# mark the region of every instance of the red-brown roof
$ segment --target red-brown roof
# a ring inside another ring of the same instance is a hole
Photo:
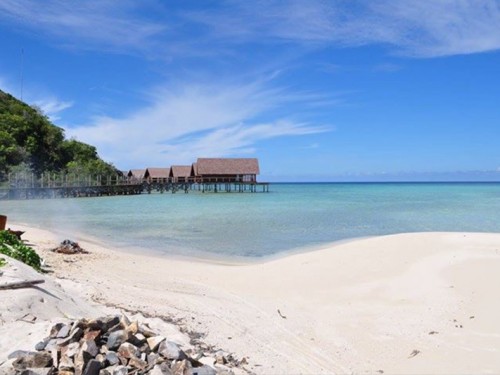
[[[254,158],[198,158],[196,164],[195,173],[200,176],[207,175],[255,175],[259,174],[259,166],[258,159]]]
[[[147,170],[143,169],[132,169],[128,172],[127,176],[129,177],[133,177],[139,179],[140,179],[144,178],[145,172]]]
[[[172,166],[171,168],[170,177],[175,177],[173,178],[182,177],[190,177],[192,168],[192,166]]]
[[[170,173],[170,168],[147,168],[145,173],[145,177],[156,178],[168,178]]]

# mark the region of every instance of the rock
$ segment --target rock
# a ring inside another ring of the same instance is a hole
[[[193,375],[217,375],[217,371],[213,368],[209,366],[205,365],[201,366],[203,367],[191,368],[190,370],[188,373],[188,374]]]
[[[49,352],[51,356],[52,360],[52,365],[55,369],[56,368],[59,366],[58,360],[59,358],[58,351],[54,349]]]
[[[101,363],[101,368],[102,368],[106,360],[106,358],[104,354],[97,354],[95,357],[95,359]]]
[[[64,324],[59,330],[55,337],[58,338],[66,338],[69,334],[71,329],[71,325],[67,324]]]
[[[112,351],[109,351],[106,355],[105,359],[107,360],[110,365],[115,365],[119,364],[120,361],[118,356],[116,352]]]
[[[67,339],[61,339],[51,338],[46,344],[45,348],[43,349],[46,351],[50,351],[57,350],[60,342],[61,342]]]
[[[50,337],[46,338],[42,341],[38,342],[35,346],[35,348],[37,351],[41,351],[44,350],[47,345],[50,341]]]
[[[171,366],[171,369],[172,375],[188,375],[190,374],[191,364],[190,362],[184,359],[184,360],[176,362]]]
[[[248,363],[248,361],[246,357],[243,357],[239,362],[240,365],[247,365]]]
[[[112,332],[109,336],[106,344],[107,348],[112,350],[116,349],[128,339],[128,334],[126,331],[122,330],[117,330],[119,331]]]
[[[138,332],[142,334],[147,338],[155,336],[158,336],[158,333],[154,332],[147,324],[142,324]]]
[[[51,329],[49,336],[49,337],[53,338],[57,337],[57,335],[60,330],[64,325],[64,323],[56,323]]]
[[[101,332],[101,330],[90,330],[87,328],[84,332],[83,339],[86,340],[94,340],[94,341],[100,336]]]
[[[61,349],[61,353],[63,353],[69,357],[74,357],[80,350],[80,343],[78,342],[73,342],[75,343],[71,343],[64,347],[66,349]]]
[[[86,364],[86,358],[84,358],[83,351],[80,350],[75,356],[74,358],[75,370],[75,375],[81,375],[83,371],[83,369]]]
[[[147,353],[147,358],[146,360],[149,366],[151,366],[155,365],[159,363],[159,359],[161,358],[159,354],[157,353],[149,353],[148,355]]]
[[[171,360],[175,360],[184,359],[186,356],[179,347],[176,343],[169,341],[162,341],[159,346],[157,352],[164,357]]]
[[[136,357],[132,357],[129,361],[128,366],[133,367],[140,370],[145,370],[148,364],[144,361]]]
[[[124,327],[126,327],[130,325],[131,323],[130,319],[125,315],[123,315],[123,314],[119,316],[119,319],[123,326]]]
[[[64,254],[88,254],[88,251],[85,250],[80,247],[79,244],[70,240],[66,239],[67,240],[62,241],[60,245],[52,250],[54,252]]]
[[[137,341],[142,342],[146,342],[146,337],[141,333],[139,332],[135,334],[135,337]]]
[[[246,363],[245,357],[240,363],[231,355],[220,350],[215,353],[213,348],[196,339],[194,348],[183,351],[178,344],[155,332],[147,324],[140,324],[136,321],[132,322],[125,316],[111,316],[92,320],[82,319],[65,324],[58,323],[51,328],[50,335],[36,345],[37,352],[25,351],[15,351],[9,355],[13,366],[10,372],[0,371],[0,375],[216,375],[234,375],[234,371],[239,370],[238,374],[242,374],[244,370],[241,366]]]
[[[67,355],[63,355],[59,361],[58,368],[61,370],[65,370],[74,369],[74,363],[72,359],[68,356]]]
[[[150,370],[149,375],[172,375],[172,372],[166,363],[161,364],[163,365],[155,365],[151,371]]]
[[[81,349],[84,353],[88,353],[91,357],[95,357],[99,352],[99,350],[94,340],[87,340],[82,344]]]
[[[67,345],[71,343],[79,341],[83,335],[83,331],[80,327],[76,327],[70,334],[68,337],[58,343],[58,345],[63,346]]]
[[[106,331],[110,331],[111,328],[117,326],[120,322],[120,316],[119,316],[115,315],[117,316],[112,316],[104,317],[103,320],[104,325],[102,329],[102,330]]]
[[[90,360],[85,367],[84,372],[83,370],[83,375],[99,375],[99,373],[101,368],[101,364],[99,361],[92,359],[94,360]]]
[[[36,354],[36,352],[21,350],[17,350],[9,354],[7,358],[9,359],[18,358],[23,356],[32,355]]]
[[[18,357],[12,364],[14,368],[19,369],[33,368],[50,367],[52,364],[52,355],[48,352],[44,351],[39,353],[28,354]]]
[[[109,368],[102,369],[100,370],[99,375],[112,375],[113,373],[113,369],[115,368],[111,367],[107,367]]]
[[[140,353],[137,347],[130,343],[126,342],[119,347],[118,352],[117,352],[119,356],[124,358],[131,359],[129,358],[140,356]]]
[[[126,375],[128,374],[128,370],[126,366],[120,366],[122,365],[118,366],[113,370],[113,375]]]
[[[207,365],[212,367],[214,366],[216,362],[215,358],[211,357],[205,357],[205,356],[198,359],[197,360],[204,365]]]
[[[227,363],[226,354],[222,351],[220,350],[215,353],[216,364],[222,364],[222,365]]]
[[[82,328],[85,328],[86,330],[93,331],[107,331],[107,328],[105,327],[105,323],[102,318],[96,318],[98,319],[93,319],[88,321],[82,322]]]
[[[155,351],[157,349],[161,342],[165,341],[167,339],[163,336],[154,336],[147,338],[148,347],[153,351]]]
[[[49,375],[51,368],[29,368],[24,370],[18,375]]]
[[[138,322],[136,321],[131,323],[126,327],[126,331],[130,334],[134,335],[138,333]]]

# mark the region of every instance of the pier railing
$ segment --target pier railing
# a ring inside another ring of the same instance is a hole
[[[161,193],[168,192],[176,193],[180,191],[186,193],[190,191],[207,192],[269,192],[269,183],[265,183],[253,181],[242,181],[229,178],[199,178],[201,177],[150,179],[145,180],[118,175],[103,176],[99,175],[88,175],[45,173],[38,177],[33,174],[25,173],[16,173],[8,176],[8,180],[0,185],[0,199],[27,199],[73,197],[107,196],[114,195],[128,195],[157,192]]]

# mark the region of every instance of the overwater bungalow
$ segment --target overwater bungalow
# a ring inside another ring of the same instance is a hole
[[[165,183],[168,181],[170,173],[170,168],[147,168],[144,175],[144,180],[150,183]]]
[[[129,170],[127,174],[126,174],[128,182],[131,183],[142,183],[143,179],[144,180],[146,169],[133,169]]]
[[[192,172],[192,166],[172,166],[170,169],[170,181],[174,183],[182,183],[189,182]]]
[[[192,172],[197,182],[226,182],[230,183],[237,182],[248,182],[252,183],[257,181],[256,176],[260,173],[258,159],[254,158],[198,158],[196,163],[193,163]]]

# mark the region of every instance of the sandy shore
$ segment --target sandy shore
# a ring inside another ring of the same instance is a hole
[[[55,277],[64,280],[82,299],[177,319],[190,330],[205,333],[204,341],[249,360],[248,369],[259,374],[380,373],[439,374],[462,373],[500,373],[500,302],[497,297],[500,284],[500,234],[472,233],[430,233],[404,234],[359,240],[257,264],[237,265],[182,260],[120,252],[68,235],[64,238],[42,230],[10,224],[13,229],[26,230],[25,238],[31,242],[53,268]],[[77,241],[92,254],[69,256],[58,255],[47,251],[65,238]]]

